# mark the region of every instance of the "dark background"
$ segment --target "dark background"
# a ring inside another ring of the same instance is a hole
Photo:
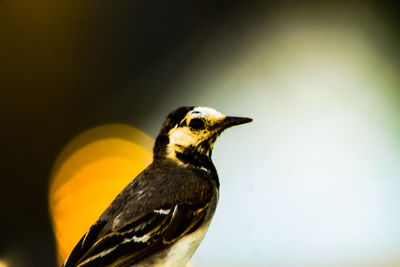
[[[68,141],[81,132],[95,126],[108,123],[126,123],[143,128],[146,117],[154,113],[155,108],[168,97],[181,73],[207,47],[209,40],[215,40],[222,31],[228,31],[229,40],[219,39],[219,45],[229,47],[242,37],[236,32],[251,31],[251,27],[284,5],[293,5],[314,7],[317,3],[270,3],[266,1],[68,1],[24,1],[0,0],[0,84],[1,148],[0,211],[0,258],[7,255],[15,259],[19,266],[54,266],[56,262],[54,242],[48,213],[47,196],[49,174],[55,158]],[[398,37],[400,32],[397,6],[380,1],[358,2],[360,6],[369,4],[388,30]],[[399,58],[397,43],[383,43],[390,55]],[[148,134],[155,136],[157,131],[151,130]],[[160,125],[162,116],[153,124]]]

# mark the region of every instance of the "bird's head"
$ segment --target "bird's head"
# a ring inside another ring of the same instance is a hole
[[[211,108],[205,107],[188,107],[184,106],[175,110],[168,115],[163,124],[154,146],[154,158],[170,158],[185,163],[188,157],[202,158],[206,158],[210,159],[213,146],[218,136],[226,129],[232,126],[250,122],[252,119],[244,117],[234,117],[226,116],[219,112]]]

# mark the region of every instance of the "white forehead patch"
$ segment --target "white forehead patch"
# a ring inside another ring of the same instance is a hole
[[[222,119],[226,116],[212,108],[206,107],[195,107],[195,108],[187,114],[190,116],[197,117],[202,117],[207,119],[211,121],[217,121]]]

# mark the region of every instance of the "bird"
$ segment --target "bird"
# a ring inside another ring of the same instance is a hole
[[[183,267],[190,260],[206,233],[217,206],[219,195],[219,178],[211,157],[214,144],[218,136],[226,129],[233,126],[251,122],[251,118],[227,116],[212,108],[196,106],[182,106],[168,114],[162,125],[153,147],[153,160],[151,164],[125,187],[80,240],[74,248],[64,263],[63,267],[115,266],[157,267]]]

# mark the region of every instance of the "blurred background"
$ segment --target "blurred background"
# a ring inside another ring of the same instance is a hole
[[[0,111],[1,123],[0,266],[56,266],[56,253],[48,206],[49,175],[58,154],[74,137],[91,128],[106,124],[120,123],[132,126],[154,138],[164,118],[170,110],[182,105],[212,106],[225,114],[253,117],[254,123],[226,131],[216,144],[213,155],[221,181],[220,203],[208,233],[192,260],[192,266],[400,266],[400,55],[399,50],[400,26],[397,5],[382,1],[296,1],[65,1],[24,1],[0,0]]]

